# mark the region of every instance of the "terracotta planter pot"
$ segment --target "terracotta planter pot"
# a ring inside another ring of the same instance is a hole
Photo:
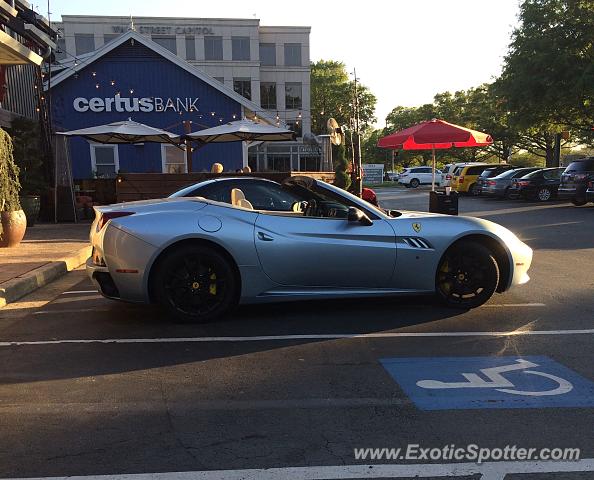
[[[27,224],[25,215],[22,209],[17,211],[9,212],[0,212],[0,222],[1,226],[0,235],[0,247],[13,247],[18,245],[23,239],[26,229]]]

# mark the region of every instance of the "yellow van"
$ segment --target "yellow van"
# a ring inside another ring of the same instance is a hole
[[[453,174],[453,179],[451,183],[452,189],[453,189],[460,193],[468,193],[473,194],[476,186],[476,182],[478,178],[485,169],[493,165],[485,163],[470,163],[457,167]]]

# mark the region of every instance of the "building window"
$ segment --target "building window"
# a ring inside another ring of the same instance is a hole
[[[235,78],[233,82],[233,87],[235,92],[241,95],[245,98],[251,101],[251,80],[244,78]]]
[[[65,40],[64,38],[58,38],[56,42],[57,46],[57,49],[55,53],[56,60],[59,61],[63,60],[67,58]]]
[[[161,144],[162,168],[163,173],[186,173],[187,164],[186,163],[186,151],[173,145]]]
[[[284,48],[285,66],[302,66],[301,51],[301,44],[297,43],[288,43],[284,44]]]
[[[205,60],[223,60],[223,53],[222,36],[205,36],[204,40]]]
[[[104,34],[103,36],[104,44],[106,44],[108,43],[116,38],[117,38],[122,34]]]
[[[276,88],[276,83],[272,82],[260,82],[260,102],[262,108],[272,110],[277,109]]]
[[[302,137],[302,121],[298,120],[294,120],[296,121],[287,121],[286,124],[287,128],[295,132],[297,137]]]
[[[302,83],[285,83],[285,105],[286,109],[302,109]]]
[[[260,43],[260,61],[261,65],[266,66],[276,66],[276,45],[273,43]]]
[[[94,51],[95,47],[94,34],[75,34],[75,47],[76,55],[80,55]]]
[[[176,36],[152,36],[152,40],[156,43],[165,48],[171,52],[177,55],[177,51]]]
[[[119,170],[119,162],[117,145],[106,145],[90,144],[92,169],[94,174],[97,178],[114,178],[117,174]]]
[[[232,60],[237,61],[250,61],[250,37],[232,37]]]
[[[195,36],[187,36],[186,38],[185,36],[186,56],[186,60],[196,60]]]

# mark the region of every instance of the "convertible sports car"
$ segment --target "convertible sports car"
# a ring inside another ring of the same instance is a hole
[[[86,270],[105,297],[135,302],[160,304],[178,320],[190,322],[209,321],[228,313],[236,304],[360,296],[365,297],[423,294],[436,294],[447,306],[474,308],[484,303],[496,292],[504,292],[512,286],[527,282],[533,251],[504,227],[483,219],[381,209],[339,188],[308,177],[292,177],[283,183],[269,182],[273,201],[264,200],[264,206],[292,199],[291,208],[256,209],[240,188],[231,188],[228,202],[184,196],[95,207],[96,213],[90,236],[93,251]]]

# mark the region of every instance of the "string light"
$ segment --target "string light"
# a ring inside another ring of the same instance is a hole
[[[111,80],[111,82],[110,82],[113,87],[115,84],[115,80]]]
[[[129,90],[131,95],[132,94],[134,93],[134,89],[132,88]]]
[[[99,89],[100,87],[99,83],[98,82],[95,86],[96,89]]]
[[[97,75],[95,71],[93,71],[92,74],[93,77],[97,77],[95,76]]]

